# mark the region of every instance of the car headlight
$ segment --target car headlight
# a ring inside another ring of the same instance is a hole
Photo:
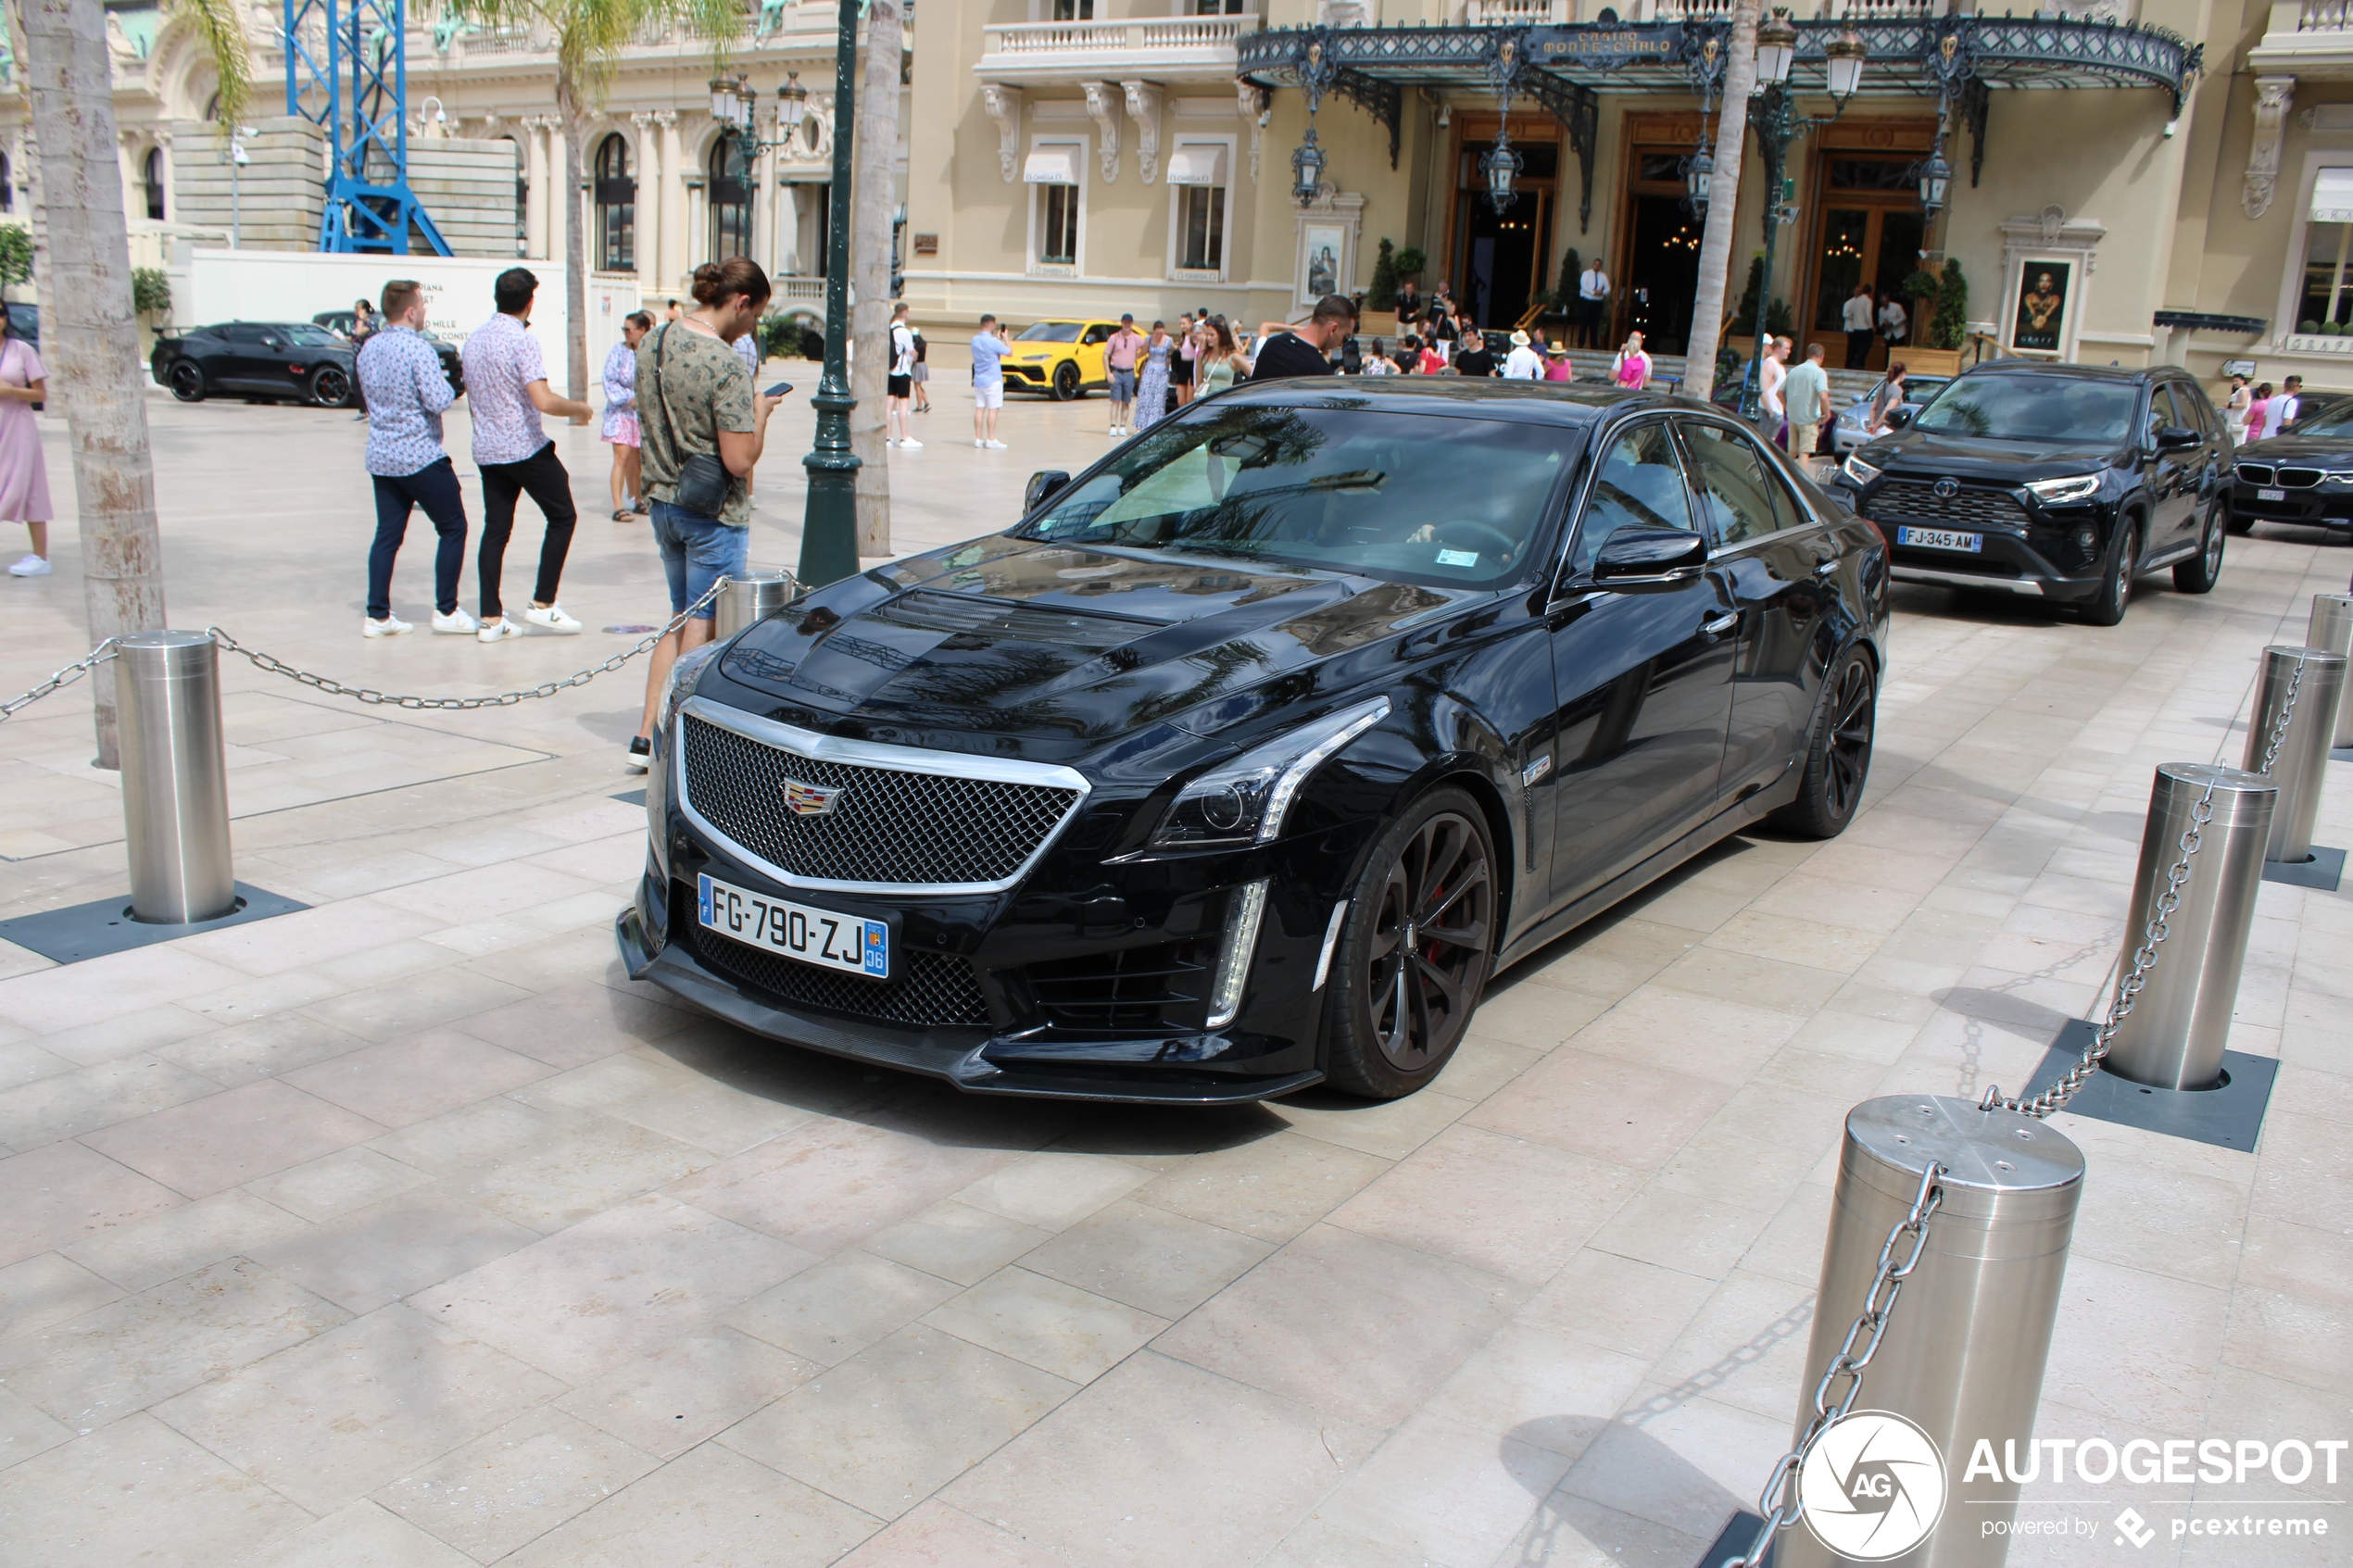
[[[1879,477],[1881,470],[1865,461],[1856,454],[1850,454],[1843,462],[1842,470],[1849,480],[1858,486],[1867,486]]]
[[[656,730],[667,729],[678,707],[689,693],[704,664],[720,649],[721,643],[713,641],[679,655],[672,666],[656,710]]]
[[[2046,505],[2070,503],[2089,498],[2098,490],[2102,479],[2097,473],[2028,483],[2024,487]]]
[[[1183,787],[1152,836],[1153,846],[1181,847],[1271,842],[1280,834],[1285,817],[1302,786],[1320,765],[1390,714],[1391,705],[1385,696],[1347,708],[1288,733],[1214,767]]]
[[[2324,473],[2324,483],[2341,485],[2353,486],[2353,470],[2333,470]]]

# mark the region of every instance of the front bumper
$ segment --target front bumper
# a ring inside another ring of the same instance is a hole
[[[2245,521],[2271,521],[2353,532],[2353,488],[2326,484],[2284,490],[2284,500],[2259,499],[2259,487],[2233,482],[2230,500],[2233,518]]]
[[[1870,519],[1889,541],[1890,577],[1896,582],[1981,589],[2065,602],[2090,598],[2102,587],[2112,521],[2106,507],[2081,506],[2029,510],[2020,503],[2024,524],[2014,526],[1905,515],[1877,507],[1842,472],[1837,481],[1858,514]],[[1901,528],[1953,529],[1980,535],[1982,550],[1969,552],[1903,545]],[[2076,531],[2088,525],[2093,533],[2088,550],[2079,542]]]

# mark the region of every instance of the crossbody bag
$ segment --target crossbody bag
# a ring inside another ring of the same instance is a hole
[[[733,477],[714,454],[680,455],[673,504],[686,512],[715,520],[731,495]],[[658,333],[655,380],[657,397],[662,408],[674,455],[680,453],[680,429],[673,406],[668,403],[663,367],[665,361],[667,334],[673,323],[665,321]]]

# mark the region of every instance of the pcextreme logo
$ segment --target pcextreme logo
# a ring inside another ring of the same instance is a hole
[[[1832,1552],[1856,1562],[1879,1562],[1900,1556],[1928,1537],[1944,1511],[1946,1493],[1945,1466],[1936,1444],[1921,1428],[1904,1417],[1881,1410],[1852,1412],[1822,1432],[1799,1473],[1798,1492],[1804,1521],[1818,1541]]]

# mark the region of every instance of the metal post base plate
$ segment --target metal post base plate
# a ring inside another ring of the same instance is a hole
[[[310,907],[239,881],[234,884],[239,904],[231,913],[210,921],[186,923],[149,923],[132,919],[128,893],[76,906],[0,921],[0,940],[28,949],[62,965],[301,910]]]
[[[2279,1063],[2274,1059],[2225,1050],[2222,1062],[2223,1085],[2214,1089],[2189,1091],[2143,1086],[2103,1070],[2090,1076],[2065,1108],[2067,1112],[2217,1146],[2251,1151],[2259,1136]],[[2040,1093],[2079,1060],[2096,1030],[2090,1021],[2069,1020],[2020,1098]]]
[[[2333,747],[2330,753],[2330,759],[2337,761],[2353,761],[2353,746]]]
[[[2301,863],[2264,862],[2261,880],[2333,892],[2340,887],[2347,859],[2347,850],[2314,845],[2311,851],[2312,859]]]
[[[1714,1542],[1700,1558],[1694,1568],[1720,1568],[1728,1562],[1737,1560],[1747,1551],[1762,1521],[1758,1514],[1743,1509],[1730,1520]],[[1762,1561],[1762,1568],[1773,1568],[1778,1551],[1778,1539],[1768,1549]]]
[[[644,788],[612,794],[610,798],[626,805],[643,807],[646,803],[646,792]]]

